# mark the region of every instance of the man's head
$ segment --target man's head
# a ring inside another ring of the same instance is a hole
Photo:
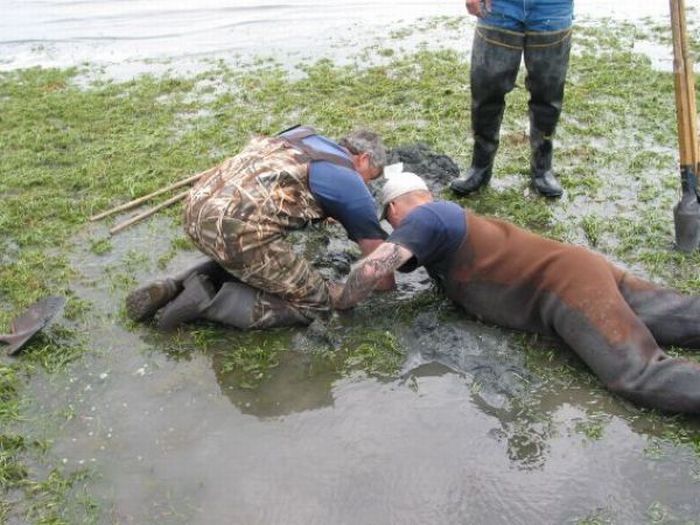
[[[377,178],[381,175],[387,159],[386,150],[380,137],[375,133],[364,129],[360,129],[349,134],[340,140],[339,144],[348,149],[352,156],[352,161],[356,170],[361,176],[366,183]]]
[[[399,172],[391,174],[384,185],[381,192],[381,202],[382,208],[381,219],[386,218],[395,229],[411,211],[418,206],[424,204],[433,200],[432,194],[423,180],[418,175],[408,172]]]

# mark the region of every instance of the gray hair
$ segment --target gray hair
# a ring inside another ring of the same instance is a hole
[[[371,131],[364,129],[359,129],[348,134],[339,141],[339,144],[349,150],[351,154],[356,155],[368,153],[371,165],[382,170],[387,162],[387,154],[381,137],[377,134]]]

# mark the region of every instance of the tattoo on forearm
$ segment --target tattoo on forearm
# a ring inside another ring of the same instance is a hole
[[[341,309],[350,308],[366,297],[376,286],[381,279],[386,275],[392,272],[401,265],[402,261],[400,253],[399,246],[395,244],[387,243],[385,249],[381,249],[382,253],[370,256],[359,263],[359,265],[352,270],[344,286],[343,291],[335,306],[336,308]]]

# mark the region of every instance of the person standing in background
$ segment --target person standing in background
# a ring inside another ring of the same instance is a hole
[[[453,181],[449,187],[459,195],[467,195],[488,184],[492,175],[493,162],[499,143],[499,133],[505,106],[505,95],[513,89],[522,57],[527,71],[526,86],[530,94],[529,105],[532,187],[545,197],[560,197],[563,191],[552,170],[552,141],[561,111],[570,50],[573,15],[573,0],[466,0],[467,11],[479,19],[473,41],[470,77],[472,99],[471,116],[474,145],[471,167],[465,176]]]

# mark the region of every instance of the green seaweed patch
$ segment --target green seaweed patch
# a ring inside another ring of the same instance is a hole
[[[82,320],[87,313],[91,311],[92,305],[89,301],[73,295],[69,295],[63,311],[63,315],[65,319],[73,321]]]
[[[591,441],[596,441],[602,439],[606,425],[609,421],[608,417],[597,415],[599,416],[592,416],[584,421],[580,421],[575,424],[575,431],[583,435]]]
[[[388,331],[379,331],[374,330],[351,336],[344,343],[341,348],[345,352],[344,365],[347,371],[360,370],[373,376],[386,377],[394,377],[399,370],[405,358],[405,354],[401,348],[395,335]]]
[[[489,189],[482,191],[476,196],[471,196],[460,200],[461,203],[480,214],[503,218],[521,226],[547,234],[550,231],[553,223],[553,208],[554,204],[537,196],[524,196],[520,188],[509,188],[501,191],[496,191]]]
[[[545,388],[567,388],[584,386],[588,389],[603,391],[599,381],[580,359],[572,350],[555,340],[535,334],[516,334],[515,339],[516,344],[523,353],[526,367],[543,381]]]
[[[225,353],[221,361],[221,371],[226,374],[231,374],[235,384],[241,388],[251,389],[256,388],[264,381],[270,377],[271,370],[279,365],[279,354],[285,350],[285,346],[276,341],[265,338],[257,338],[255,343],[247,342]]]
[[[17,418],[19,414],[19,391],[21,384],[20,380],[17,375],[17,371],[16,367],[12,367],[0,364],[0,422],[7,423]]]
[[[586,516],[577,520],[575,525],[612,525],[617,522],[612,516],[610,511],[606,509],[597,509],[589,513],[587,516]]]
[[[93,254],[98,255],[103,255],[110,252],[112,249],[112,243],[110,238],[102,238],[100,239],[95,239],[90,241],[90,250]]]
[[[28,522],[56,525],[66,525],[77,522],[90,523],[97,523],[99,506],[93,499],[86,495],[86,485],[91,481],[91,473],[85,469],[72,472],[65,472],[60,469],[52,469],[46,478],[39,481],[27,480],[22,484],[22,488],[28,498],[29,503],[26,507],[24,515]]]
[[[161,270],[165,269],[179,252],[193,250],[194,246],[189,238],[184,236],[175,237],[171,242],[169,248],[166,252],[159,256],[156,262],[156,266]]]
[[[49,373],[56,373],[64,371],[69,364],[75,361],[88,351],[84,338],[77,329],[70,328],[60,325],[54,325],[39,333],[22,351],[23,362],[29,367],[39,366]]]
[[[17,458],[26,451],[25,439],[21,436],[5,434],[0,434],[0,491],[6,492],[11,489],[17,487],[21,481],[25,480],[28,474],[27,469]]]

